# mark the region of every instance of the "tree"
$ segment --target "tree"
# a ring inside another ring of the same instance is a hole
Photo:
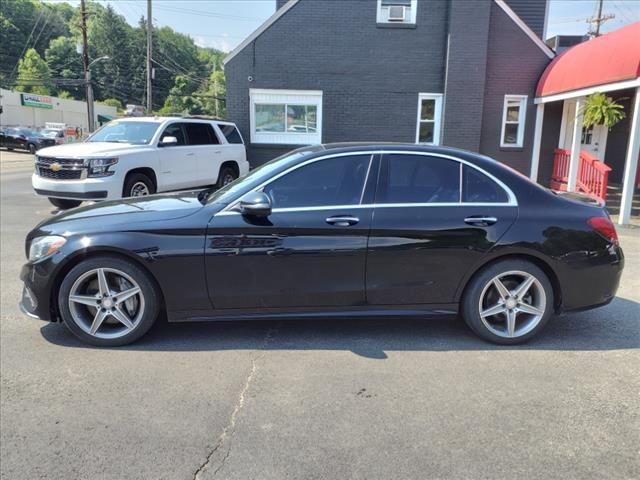
[[[626,114],[624,112],[623,106],[619,104],[612,98],[602,93],[597,92],[587,97],[583,113],[583,127],[588,128],[594,125],[604,125],[608,128],[612,127],[620,121],[625,118]]]
[[[81,55],[76,52],[76,42],[74,38],[61,36],[52,40],[48,48],[45,52],[45,58],[53,77],[64,79],[82,79],[84,75],[82,59]],[[84,86],[65,86],[65,89],[76,99],[84,99]]]
[[[29,93],[33,93],[47,95],[51,95],[51,77],[49,68],[45,62],[35,49],[32,48],[27,50],[24,57],[19,61],[18,68],[17,89]]]
[[[108,98],[103,100],[99,101],[99,103],[109,106],[116,107],[117,111],[122,111],[123,109],[123,104],[118,99],[112,98]]]

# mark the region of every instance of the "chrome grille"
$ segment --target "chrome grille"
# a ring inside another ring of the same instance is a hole
[[[63,180],[76,180],[86,178],[86,172],[85,161],[82,159],[56,158],[52,157],[42,157],[38,156],[36,160],[35,169],[37,175],[44,178]],[[57,166],[52,169],[55,163]]]

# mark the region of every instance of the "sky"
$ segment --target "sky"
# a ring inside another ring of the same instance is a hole
[[[275,0],[152,0],[154,25],[159,26],[169,26],[179,32],[190,35],[198,45],[215,48],[227,52],[233,49],[275,11]],[[596,14],[597,0],[550,0],[550,6],[547,30],[547,38],[559,34],[578,35],[587,33],[588,27],[586,19]],[[601,31],[606,32],[640,20],[640,0],[604,0],[603,14],[615,14],[615,18],[604,23]],[[109,4],[131,24],[135,26],[141,16],[146,16],[146,0],[100,0],[100,3]],[[76,0],[47,0],[51,2],[65,1],[75,6],[80,2]],[[360,0],[334,0],[338,1],[362,1]]]

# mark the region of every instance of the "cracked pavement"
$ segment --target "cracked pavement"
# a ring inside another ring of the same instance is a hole
[[[627,264],[618,298],[608,307],[554,319],[540,337],[525,347],[496,347],[477,340],[461,322],[442,320],[334,320],[158,325],[140,343],[120,349],[95,349],[81,344],[60,325],[49,325],[22,317],[17,308],[21,286],[17,276],[24,258],[23,237],[30,228],[52,211],[47,201],[31,194],[29,156],[18,158],[0,177],[1,212],[0,337],[0,478],[5,479],[223,479],[528,478],[640,478],[639,446],[640,442],[640,229],[619,229]]]

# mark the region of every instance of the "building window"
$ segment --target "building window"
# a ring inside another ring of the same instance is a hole
[[[416,135],[416,143],[432,145],[440,145],[441,129],[442,103],[442,94],[433,94],[419,93],[417,126]]]
[[[322,142],[322,91],[250,89],[250,103],[251,143],[282,144],[316,144]]]
[[[377,23],[398,23],[415,24],[416,20],[417,0],[377,0]]]
[[[501,147],[508,147],[523,148],[525,122],[527,99],[527,95],[505,95],[504,100],[501,136]]]

